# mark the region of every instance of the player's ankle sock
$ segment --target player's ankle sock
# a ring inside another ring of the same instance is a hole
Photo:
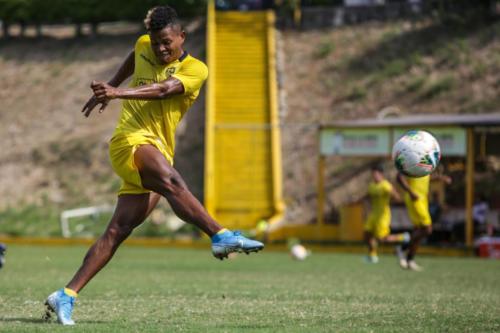
[[[375,250],[373,250],[369,252],[369,255],[372,257],[376,257],[377,255],[377,251]]]
[[[73,297],[77,297],[78,295],[75,291],[69,288],[64,288],[64,293],[69,296]]]
[[[223,234],[228,231],[229,231],[228,229],[224,228],[223,228],[220,230],[215,234],[211,236],[212,241],[215,241],[215,239],[219,239],[219,236]]]
[[[217,232],[216,235],[218,235],[222,234],[227,231],[229,230],[227,228],[223,228]]]
[[[412,261],[414,258],[414,254],[412,254],[408,253],[407,257],[407,261]]]
[[[397,235],[397,240],[402,243],[404,244],[408,244],[409,243],[411,238],[410,233],[406,232],[402,233]]]

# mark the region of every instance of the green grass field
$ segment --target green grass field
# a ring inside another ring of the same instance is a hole
[[[285,253],[266,251],[248,256],[240,255],[234,259],[222,262],[213,259],[208,251],[179,249],[157,249],[133,247],[121,248],[110,265],[96,277],[80,295],[74,314],[77,326],[70,330],[54,323],[42,323],[43,300],[49,293],[65,284],[79,264],[87,247],[40,247],[11,245],[8,250],[6,266],[0,272],[0,332],[270,332],[500,332],[500,261],[454,258],[420,257],[420,263],[426,268],[425,272],[417,273],[400,270],[392,256],[382,256],[379,265],[364,264],[360,255],[315,253],[304,262],[295,262]]]

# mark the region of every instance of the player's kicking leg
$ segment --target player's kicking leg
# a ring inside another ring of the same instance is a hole
[[[410,233],[404,232],[405,233],[391,234],[386,236],[382,241],[386,243],[397,243],[395,251],[399,261],[399,265],[403,268],[407,268],[406,251],[408,247],[411,237]]]
[[[138,148],[135,154],[135,163],[139,170],[143,186],[165,197],[178,217],[188,223],[195,225],[212,238],[212,252],[215,257],[220,259],[227,258],[230,253],[235,252],[243,252],[248,253],[261,251],[264,247],[264,243],[246,238],[236,231],[234,232],[223,228],[212,218],[201,204],[191,193],[180,175],[170,164],[160,152],[158,149],[151,145],[143,145]]]
[[[410,239],[410,234],[406,232],[397,234],[388,234],[390,228],[380,228],[380,230],[376,230],[375,233],[365,230],[364,236],[365,242],[368,246],[369,253],[365,260],[366,262],[373,263],[378,263],[379,259],[378,260],[377,249],[378,243],[400,243],[396,248],[396,252],[399,258],[400,254],[398,250],[401,246],[405,246],[409,243]]]
[[[92,246],[87,253],[81,266],[67,286],[56,291],[49,296],[45,303],[46,307],[45,320],[49,320],[54,312],[59,322],[64,325],[74,325],[72,318],[73,307],[78,293],[110,260],[119,246],[130,234],[134,228],[142,223],[150,213],[156,205],[160,197],[157,193],[147,193],[146,194],[130,195],[123,195],[118,198],[118,203],[112,218],[104,233]]]
[[[365,258],[365,262],[375,264],[379,262],[379,261],[377,253],[377,247],[378,243],[376,237],[370,232],[365,230],[364,235],[364,239],[366,244],[368,248],[368,254]]]
[[[409,243],[404,243],[397,246],[396,247],[396,255],[398,259],[399,265],[401,268],[406,269],[408,268],[408,264],[407,257],[406,253],[408,249]]]
[[[432,233],[432,226],[428,225],[429,226],[424,226],[416,228],[412,234],[411,240],[409,244],[408,252],[407,257],[407,269],[414,271],[423,271],[422,267],[418,265],[415,261],[415,257],[416,253],[421,241]]]

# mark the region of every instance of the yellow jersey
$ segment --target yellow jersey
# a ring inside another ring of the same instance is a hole
[[[184,86],[184,93],[157,100],[142,100],[128,99],[123,102],[121,115],[110,142],[110,159],[114,170],[122,179],[122,186],[118,194],[136,194],[150,192],[142,187],[141,179],[134,162],[134,152],[141,145],[149,144],[155,146],[172,165],[175,148],[175,131],[180,121],[188,109],[196,99],[202,86],[208,75],[208,69],[204,63],[184,52],[180,58],[168,64],[159,64],[152,49],[149,35],[143,35],[137,41],[134,48],[135,58],[135,64],[133,76],[129,87],[136,87],[161,82],[173,77],[179,80]]]
[[[368,194],[370,198],[371,204],[371,211],[370,216],[379,217],[386,215],[390,218],[390,203],[392,188],[392,186],[390,182],[386,180],[383,180],[378,183],[374,182],[370,182],[368,189]]]
[[[408,192],[405,192],[404,197],[405,202],[408,212],[409,217],[411,221],[415,226],[420,227],[431,225],[432,222],[430,216],[428,206],[428,198],[430,182],[430,175],[422,177],[416,178],[410,177],[406,177],[407,182],[411,190],[418,196],[418,200],[412,200]]]
[[[137,41],[135,47],[135,67],[133,77],[129,86],[134,87],[160,82],[172,77],[177,78],[184,85],[184,94],[172,96],[168,98],[159,100],[140,100],[126,99],[123,103],[121,116],[113,136],[126,135],[139,135],[152,136],[164,146],[170,158],[173,158],[175,147],[175,131],[178,124],[188,109],[196,99],[202,86],[208,75],[208,70],[205,64],[185,52],[178,60],[165,65],[159,64],[152,49],[149,35],[143,35]]]
[[[365,225],[365,231],[369,232],[374,236],[380,240],[390,234],[391,214],[391,208],[390,204],[391,200],[392,184],[385,179],[377,183],[372,181],[368,186],[368,196],[370,197],[371,209]]]
[[[368,189],[368,194],[370,198],[371,210],[366,221],[365,230],[373,234],[377,238],[382,239],[390,233],[390,224],[391,216],[390,205],[391,193],[393,188],[390,182],[386,180],[383,180],[377,183],[375,182],[370,182]]]
[[[406,177],[407,182],[412,191],[419,196],[419,200],[422,199],[428,200],[428,196],[430,183],[430,175],[426,176],[417,178],[410,177]]]

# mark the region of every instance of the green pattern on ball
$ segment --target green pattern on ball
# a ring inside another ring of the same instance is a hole
[[[422,158],[420,161],[421,164],[429,165],[433,166],[434,165],[433,160],[430,155],[429,156],[428,154],[423,157]]]
[[[404,156],[402,154],[398,154],[395,160],[395,165],[398,171],[405,173],[404,172]]]

